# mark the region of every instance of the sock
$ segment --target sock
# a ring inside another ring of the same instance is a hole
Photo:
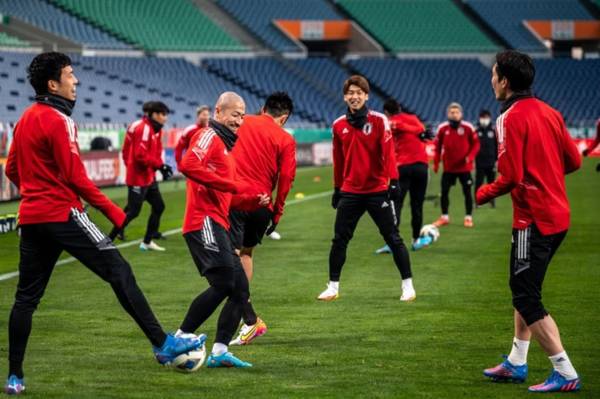
[[[339,281],[330,281],[329,284],[329,286],[333,288],[337,291],[339,291]]]
[[[465,220],[472,220],[472,216],[470,215],[466,215],[465,218]]]
[[[448,219],[449,221],[449,215],[447,214],[443,214],[442,213],[441,218],[447,221]]]
[[[9,373],[8,377],[10,377],[10,375],[16,375],[17,378],[22,379],[24,375],[23,373],[22,366],[22,362],[10,361],[9,364]]]
[[[228,350],[228,346],[224,344],[215,342],[213,345],[213,347],[211,353],[217,355],[221,355],[227,352]]]
[[[568,380],[570,380],[578,378],[578,375],[565,351],[549,357],[549,358],[552,363],[555,370]]]
[[[409,291],[414,291],[414,288],[412,282],[412,278],[402,279],[402,290],[403,292],[408,290]]]
[[[513,341],[512,348],[507,360],[514,366],[521,366],[527,363],[527,357],[530,341],[521,340],[515,337],[514,336]]]

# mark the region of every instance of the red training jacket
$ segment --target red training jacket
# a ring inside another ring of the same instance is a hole
[[[588,147],[589,152],[592,152],[600,143],[600,119],[598,119],[598,121],[596,123],[596,135],[595,139],[592,144]]]
[[[480,146],[479,140],[475,129],[472,124],[462,121],[457,129],[453,129],[448,122],[441,123],[438,127],[435,143],[434,172],[438,170],[441,156],[443,163],[444,172],[455,173],[464,173],[473,171],[474,160],[479,150]]]
[[[345,115],[338,118],[333,124],[333,152],[334,186],[344,192],[359,194],[381,192],[388,189],[390,179],[398,179],[398,171],[396,165],[392,135],[387,117],[383,114],[373,111],[368,111],[368,121],[362,129],[357,129],[349,124]]]
[[[236,165],[236,172],[239,179],[254,186],[259,192],[272,193],[277,186],[277,195],[275,201],[269,208],[274,214],[273,219],[274,223],[278,223],[283,213],[286,198],[292,186],[296,171],[296,143],[292,136],[276,123],[270,115],[247,115],[237,133],[238,138],[232,152]]]
[[[196,124],[192,124],[185,128],[179,138],[175,147],[174,152],[176,163],[179,170],[179,165],[181,162],[183,154],[183,151],[188,149],[190,141],[194,134],[199,131],[202,127]]]
[[[68,221],[72,208],[83,209],[80,197],[99,210],[116,226],[122,226],[125,220],[125,213],[102,193],[88,177],[80,158],[76,125],[72,119],[49,105],[35,103],[26,109],[15,127],[13,141],[10,149],[6,166],[6,175],[19,189],[22,198],[19,207],[19,221],[21,225]]]
[[[258,206],[257,197],[247,193],[252,189],[235,180],[235,161],[220,138],[211,127],[205,127],[194,134],[190,141],[190,146],[182,158],[180,172],[187,177],[186,206],[183,227],[183,233],[200,230],[203,228],[205,217],[209,217],[224,228],[229,231],[229,223],[228,216],[233,196],[233,205],[242,210],[255,210]],[[244,194],[232,196],[237,193]]]
[[[129,155],[133,133],[136,127],[144,121],[140,119],[134,122],[127,127],[125,138],[122,147],[122,158],[126,168],[129,160]]]
[[[123,156],[127,156],[127,161],[124,163],[127,165],[126,182],[127,186],[148,186],[154,182],[155,178],[155,171],[161,167],[163,163],[162,158],[162,130],[156,133],[148,118],[144,116],[140,123],[133,128],[131,134],[126,134],[125,144],[129,137],[129,142],[126,149],[127,153],[123,149]]]
[[[478,191],[476,197],[478,204],[482,204],[496,197],[510,192],[513,203],[513,228],[524,229],[532,223],[536,224],[541,233],[545,235],[558,233],[568,229],[570,222],[570,209],[566,193],[564,175],[577,170],[581,165],[581,157],[565,125],[561,114],[543,102],[535,98],[529,97],[517,101],[497,118],[497,127],[499,147],[498,152],[498,171],[500,175],[493,183],[482,186]]]
[[[391,116],[389,119],[391,130],[393,134],[395,149],[397,167],[417,163],[423,163],[428,164],[428,160],[425,143],[420,139],[419,135],[425,131],[425,127],[415,114],[402,113]]]

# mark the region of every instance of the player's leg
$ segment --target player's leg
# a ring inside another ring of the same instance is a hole
[[[401,219],[401,215],[403,204],[407,194],[411,188],[412,170],[411,165],[405,165],[398,168],[399,176],[399,185],[400,191],[398,199],[392,202],[394,209],[394,214],[396,225],[400,227]],[[380,248],[375,251],[376,254],[380,254],[391,253],[390,247],[386,244]]]
[[[581,383],[578,375],[562,345],[559,330],[554,320],[546,311],[541,301],[541,294],[543,281],[550,262],[566,235],[566,231],[561,233],[550,235],[542,235],[535,225],[531,225],[525,232],[525,252],[530,261],[530,267],[522,272],[523,277],[519,279],[513,274],[514,284],[520,294],[513,301],[517,309],[527,324],[533,336],[547,355],[553,366],[553,371],[547,380],[540,384],[535,385],[529,388],[530,391],[540,392],[573,391],[580,389]]]
[[[249,302],[250,295],[249,284],[245,273],[238,258],[232,252],[233,267],[228,267],[227,274],[223,273],[219,277],[222,281],[231,283],[231,288],[227,301],[223,307],[219,316],[215,341],[210,355],[207,360],[207,367],[251,367],[251,364],[240,360],[228,351],[228,346],[237,328],[242,312],[243,305]],[[256,331],[250,331],[248,335],[256,335]],[[253,325],[257,324],[255,319]]]
[[[151,206],[151,212],[147,224],[146,232],[143,241],[140,246],[141,249],[146,250],[164,251],[165,249],[151,240],[158,234],[161,216],[165,209],[165,205],[160,192],[158,183],[156,181],[147,188],[145,199]]]
[[[137,284],[134,274],[129,264],[122,256],[109,238],[105,236],[89,219],[86,213],[73,209],[69,221],[63,224],[52,225],[52,231],[56,241],[69,253],[76,258],[84,265],[105,281],[109,283],[124,310],[132,317],[154,347],[154,351],[158,361],[162,364],[168,363],[178,354],[197,348],[199,344],[196,339],[176,338],[165,333],[150,307],[143,293]]]
[[[24,391],[23,372],[22,367],[28,340],[32,327],[32,316],[42,297],[56,262],[62,250],[52,238],[45,229],[45,225],[25,225],[20,227],[20,245],[19,278],[14,304],[11,311],[9,321],[9,378],[5,387],[5,392],[11,394],[19,394]]]
[[[413,249],[419,249],[431,242],[431,237],[423,237],[423,240],[420,239],[420,233],[423,223],[423,208],[428,182],[428,166],[423,163],[418,163],[414,165],[414,170],[412,176],[410,189],[411,221],[413,244]]]
[[[442,215],[433,224],[439,227],[449,224],[449,204],[450,206],[449,196],[450,188],[455,184],[456,180],[456,174],[451,173],[447,172],[443,172],[441,179],[441,209]]]
[[[531,334],[524,320],[516,308],[514,310],[514,326],[515,332],[509,356],[501,363],[496,366],[484,370],[484,375],[490,378],[494,381],[510,381],[520,383],[525,381],[528,374],[527,357]],[[512,272],[518,268],[522,269],[525,267],[523,258],[524,248],[524,237],[521,230],[513,229],[510,258],[511,282],[511,290],[513,290],[512,276]]]
[[[326,290],[321,293],[317,299],[327,301],[336,300],[339,296],[339,282],[343,266],[345,262],[348,243],[352,238],[358,222],[366,209],[365,197],[360,195],[342,193],[336,211],[336,218],[334,226],[334,236],[329,256],[329,282]]]
[[[382,236],[392,251],[394,261],[401,275],[402,281],[402,290],[401,301],[411,301],[415,299],[416,295],[412,281],[412,273],[408,251],[399,233],[398,228],[395,224],[392,211],[387,197],[387,193],[382,193],[369,195],[367,201],[367,211],[377,226]]]
[[[465,203],[465,211],[464,226],[469,228],[474,226],[472,217],[473,205],[473,182],[471,174],[467,172],[468,173],[461,173],[459,176],[459,180],[461,184]]]
[[[109,237],[113,241],[119,234],[123,232],[127,225],[138,216],[141,210],[143,204],[147,189],[147,187],[132,186],[128,186],[128,197],[127,204],[124,209],[126,214],[126,219],[123,226],[121,228],[113,227],[112,231],[110,232]]]

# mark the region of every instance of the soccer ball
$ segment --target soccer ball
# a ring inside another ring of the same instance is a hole
[[[188,373],[195,372],[201,367],[205,360],[206,356],[206,350],[204,345],[197,350],[188,352],[180,355],[175,358],[172,363],[172,367],[174,367],[176,371]]]
[[[431,237],[433,242],[436,242],[438,239],[440,234],[439,231],[438,227],[432,224],[428,224],[428,225],[423,226],[421,230],[420,231],[420,236],[427,236]]]

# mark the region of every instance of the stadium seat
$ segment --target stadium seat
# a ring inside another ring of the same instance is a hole
[[[60,6],[91,23],[147,50],[154,51],[242,51],[246,48],[226,33],[188,0],[130,0],[126,1],[116,0],[52,0],[53,3]]]
[[[270,47],[281,52],[296,52],[300,49],[274,26],[273,20],[278,19],[309,20],[337,20],[342,18],[326,0],[304,0],[300,1],[292,0],[217,0],[218,4],[235,18],[245,27],[256,35]]]
[[[593,16],[576,0],[466,0],[467,5],[471,7],[496,33],[502,37],[514,48],[526,51],[543,52],[547,50],[543,45],[524,25],[523,21],[528,19],[557,20],[593,20]]]
[[[20,39],[16,37],[10,35],[4,32],[0,32],[0,46],[3,47],[16,47],[21,48],[26,47],[30,47],[30,43],[26,41]]]
[[[389,50],[395,52],[487,52],[494,51],[498,48],[477,26],[473,24],[451,0],[341,0],[337,3]]]
[[[0,13],[7,15],[16,17],[25,21],[42,29],[85,45],[86,47],[100,49],[127,49],[131,48],[129,45],[61,10],[55,6],[43,0],[0,0]]]

